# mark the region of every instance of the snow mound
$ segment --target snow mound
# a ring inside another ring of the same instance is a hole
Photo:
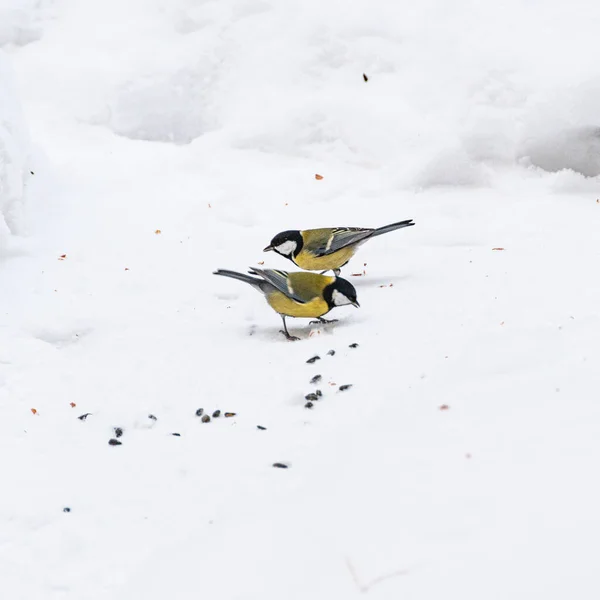
[[[52,3],[47,0],[0,0],[0,47],[11,44],[17,46],[22,46],[41,39],[43,31],[42,24],[42,18],[45,11]]]
[[[114,133],[131,139],[186,144],[197,138],[212,127],[207,100],[207,91],[210,87],[212,76],[209,61],[195,68],[180,69],[174,72],[143,77],[128,83],[118,89],[112,102],[109,106],[110,113],[108,126]]]
[[[569,169],[587,177],[594,177],[600,174],[600,80],[594,79],[580,84],[566,87],[553,94],[549,94],[543,101],[534,104],[524,118],[522,141],[518,148],[518,157],[521,161],[538,167],[546,171],[553,172]]]
[[[18,225],[19,215],[23,200],[27,175],[26,165],[28,157],[28,139],[11,69],[6,55],[0,49],[0,81],[4,82],[0,90],[0,258],[3,255],[10,233],[16,231]]]
[[[551,132],[529,140],[525,144],[523,150],[523,157],[533,165],[541,168],[546,171],[555,172],[565,169],[570,169],[587,177],[594,177],[600,174],[600,127],[588,126]]]
[[[464,148],[443,151],[433,158],[417,175],[414,183],[421,188],[427,188],[441,186],[459,186],[476,187],[489,185],[488,173],[485,167],[470,157]]]

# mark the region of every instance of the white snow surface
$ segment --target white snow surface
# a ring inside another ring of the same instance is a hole
[[[12,600],[192,600],[330,600],[334,599],[591,600],[600,597],[598,574],[600,426],[600,133],[600,4],[588,0],[366,2],[243,0],[59,0],[47,2],[1,0],[0,5],[0,582],[2,597]],[[296,269],[283,258],[260,251],[279,230],[325,226],[378,226],[410,217],[417,226],[382,236],[364,245],[343,273],[356,286],[361,308],[337,308],[335,326],[289,320],[295,344],[279,335],[280,319],[251,287],[210,274],[216,267],[244,271],[250,266]],[[304,408],[304,395],[319,388],[324,394],[311,410]],[[194,414],[199,408],[223,413],[207,424]],[[121,446],[107,444],[122,427]]]
[[[28,180],[32,172],[28,168],[31,164],[30,150],[28,136],[14,79],[14,73],[7,57],[0,47],[0,260],[14,248],[8,246],[11,234],[20,231],[20,224]]]

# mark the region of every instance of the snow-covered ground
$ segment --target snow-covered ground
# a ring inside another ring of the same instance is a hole
[[[9,600],[193,600],[330,600],[334,599],[595,600],[600,596],[597,568],[600,438],[600,139],[599,4],[590,0],[511,0],[501,3],[431,0],[416,3],[247,0],[0,0],[0,590]],[[370,241],[343,272],[357,288],[361,309],[340,308],[335,326],[318,327],[291,320],[290,329],[303,340],[290,344],[278,332],[281,320],[250,287],[211,275],[214,268],[293,267],[288,261],[260,251],[280,229],[326,226],[377,226],[409,217],[418,226]],[[306,410],[304,395],[321,388],[323,398]],[[202,424],[196,409],[222,416]],[[121,446],[107,444],[122,427]]]

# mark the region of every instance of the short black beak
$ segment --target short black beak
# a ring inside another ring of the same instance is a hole
[[[356,299],[353,303],[352,301],[352,305],[356,307],[356,308],[360,308],[360,305]]]
[[[266,247],[263,250],[263,252],[268,252],[273,250],[273,247],[270,245]]]

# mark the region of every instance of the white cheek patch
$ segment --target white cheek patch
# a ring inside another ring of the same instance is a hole
[[[297,247],[297,242],[289,240],[274,248],[279,253],[286,256],[293,254]]]
[[[341,306],[351,304],[353,303],[343,294],[337,290],[333,290],[332,297],[333,304],[336,306]]]

